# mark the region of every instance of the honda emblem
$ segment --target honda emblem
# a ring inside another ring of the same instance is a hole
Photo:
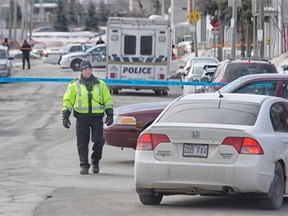
[[[192,134],[192,138],[199,138],[200,136],[200,132],[198,131],[193,131]]]

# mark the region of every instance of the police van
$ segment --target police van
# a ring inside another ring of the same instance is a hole
[[[150,89],[154,91],[156,95],[167,95],[169,90],[168,86],[159,86],[151,84],[140,86],[138,80],[157,80],[161,81],[168,80],[170,73],[171,58],[172,56],[171,33],[169,21],[163,18],[161,19],[137,18],[125,17],[110,17],[107,26],[107,56],[106,79],[135,80],[135,85],[109,85],[110,90],[112,90],[113,94],[118,94],[119,90],[124,89],[133,89],[137,90],[144,89]]]

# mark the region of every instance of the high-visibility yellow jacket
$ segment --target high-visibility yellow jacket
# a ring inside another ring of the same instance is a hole
[[[107,108],[113,109],[113,103],[111,95],[109,90],[103,80],[98,79],[99,83],[97,84],[93,84],[92,90],[90,93],[87,89],[86,85],[81,83],[80,79],[76,79],[67,85],[67,89],[63,97],[63,103],[62,112],[68,111],[72,112],[73,109],[76,113],[85,114],[93,114],[97,115],[102,116]],[[90,103],[90,108],[88,107]]]

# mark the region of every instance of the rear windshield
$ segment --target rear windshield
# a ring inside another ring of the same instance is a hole
[[[259,104],[247,102],[221,101],[205,101],[207,102],[190,100],[188,101],[180,101],[175,102],[163,115],[159,120],[159,122],[188,123],[201,123],[222,124],[245,125],[254,125],[256,121],[260,108]]]
[[[4,50],[0,50],[0,59],[7,59],[7,52]]]
[[[254,62],[248,63],[249,62],[245,63],[235,63],[227,65],[225,75],[226,79],[230,82],[240,77],[247,75],[253,74],[270,73],[277,73],[277,71],[273,65],[271,64],[253,63]]]
[[[204,59],[198,58],[200,59],[193,59],[190,61],[190,65],[196,64],[199,63],[206,63],[204,64],[208,63],[206,64],[213,63],[217,63],[217,60],[208,58],[206,59],[202,58]]]
[[[204,70],[203,67],[193,67],[193,73],[192,71],[193,74],[202,75]]]

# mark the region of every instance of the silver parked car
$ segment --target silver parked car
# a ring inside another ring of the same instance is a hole
[[[0,77],[10,77],[12,73],[13,68],[12,61],[14,58],[9,56],[9,53],[7,47],[0,45]]]

